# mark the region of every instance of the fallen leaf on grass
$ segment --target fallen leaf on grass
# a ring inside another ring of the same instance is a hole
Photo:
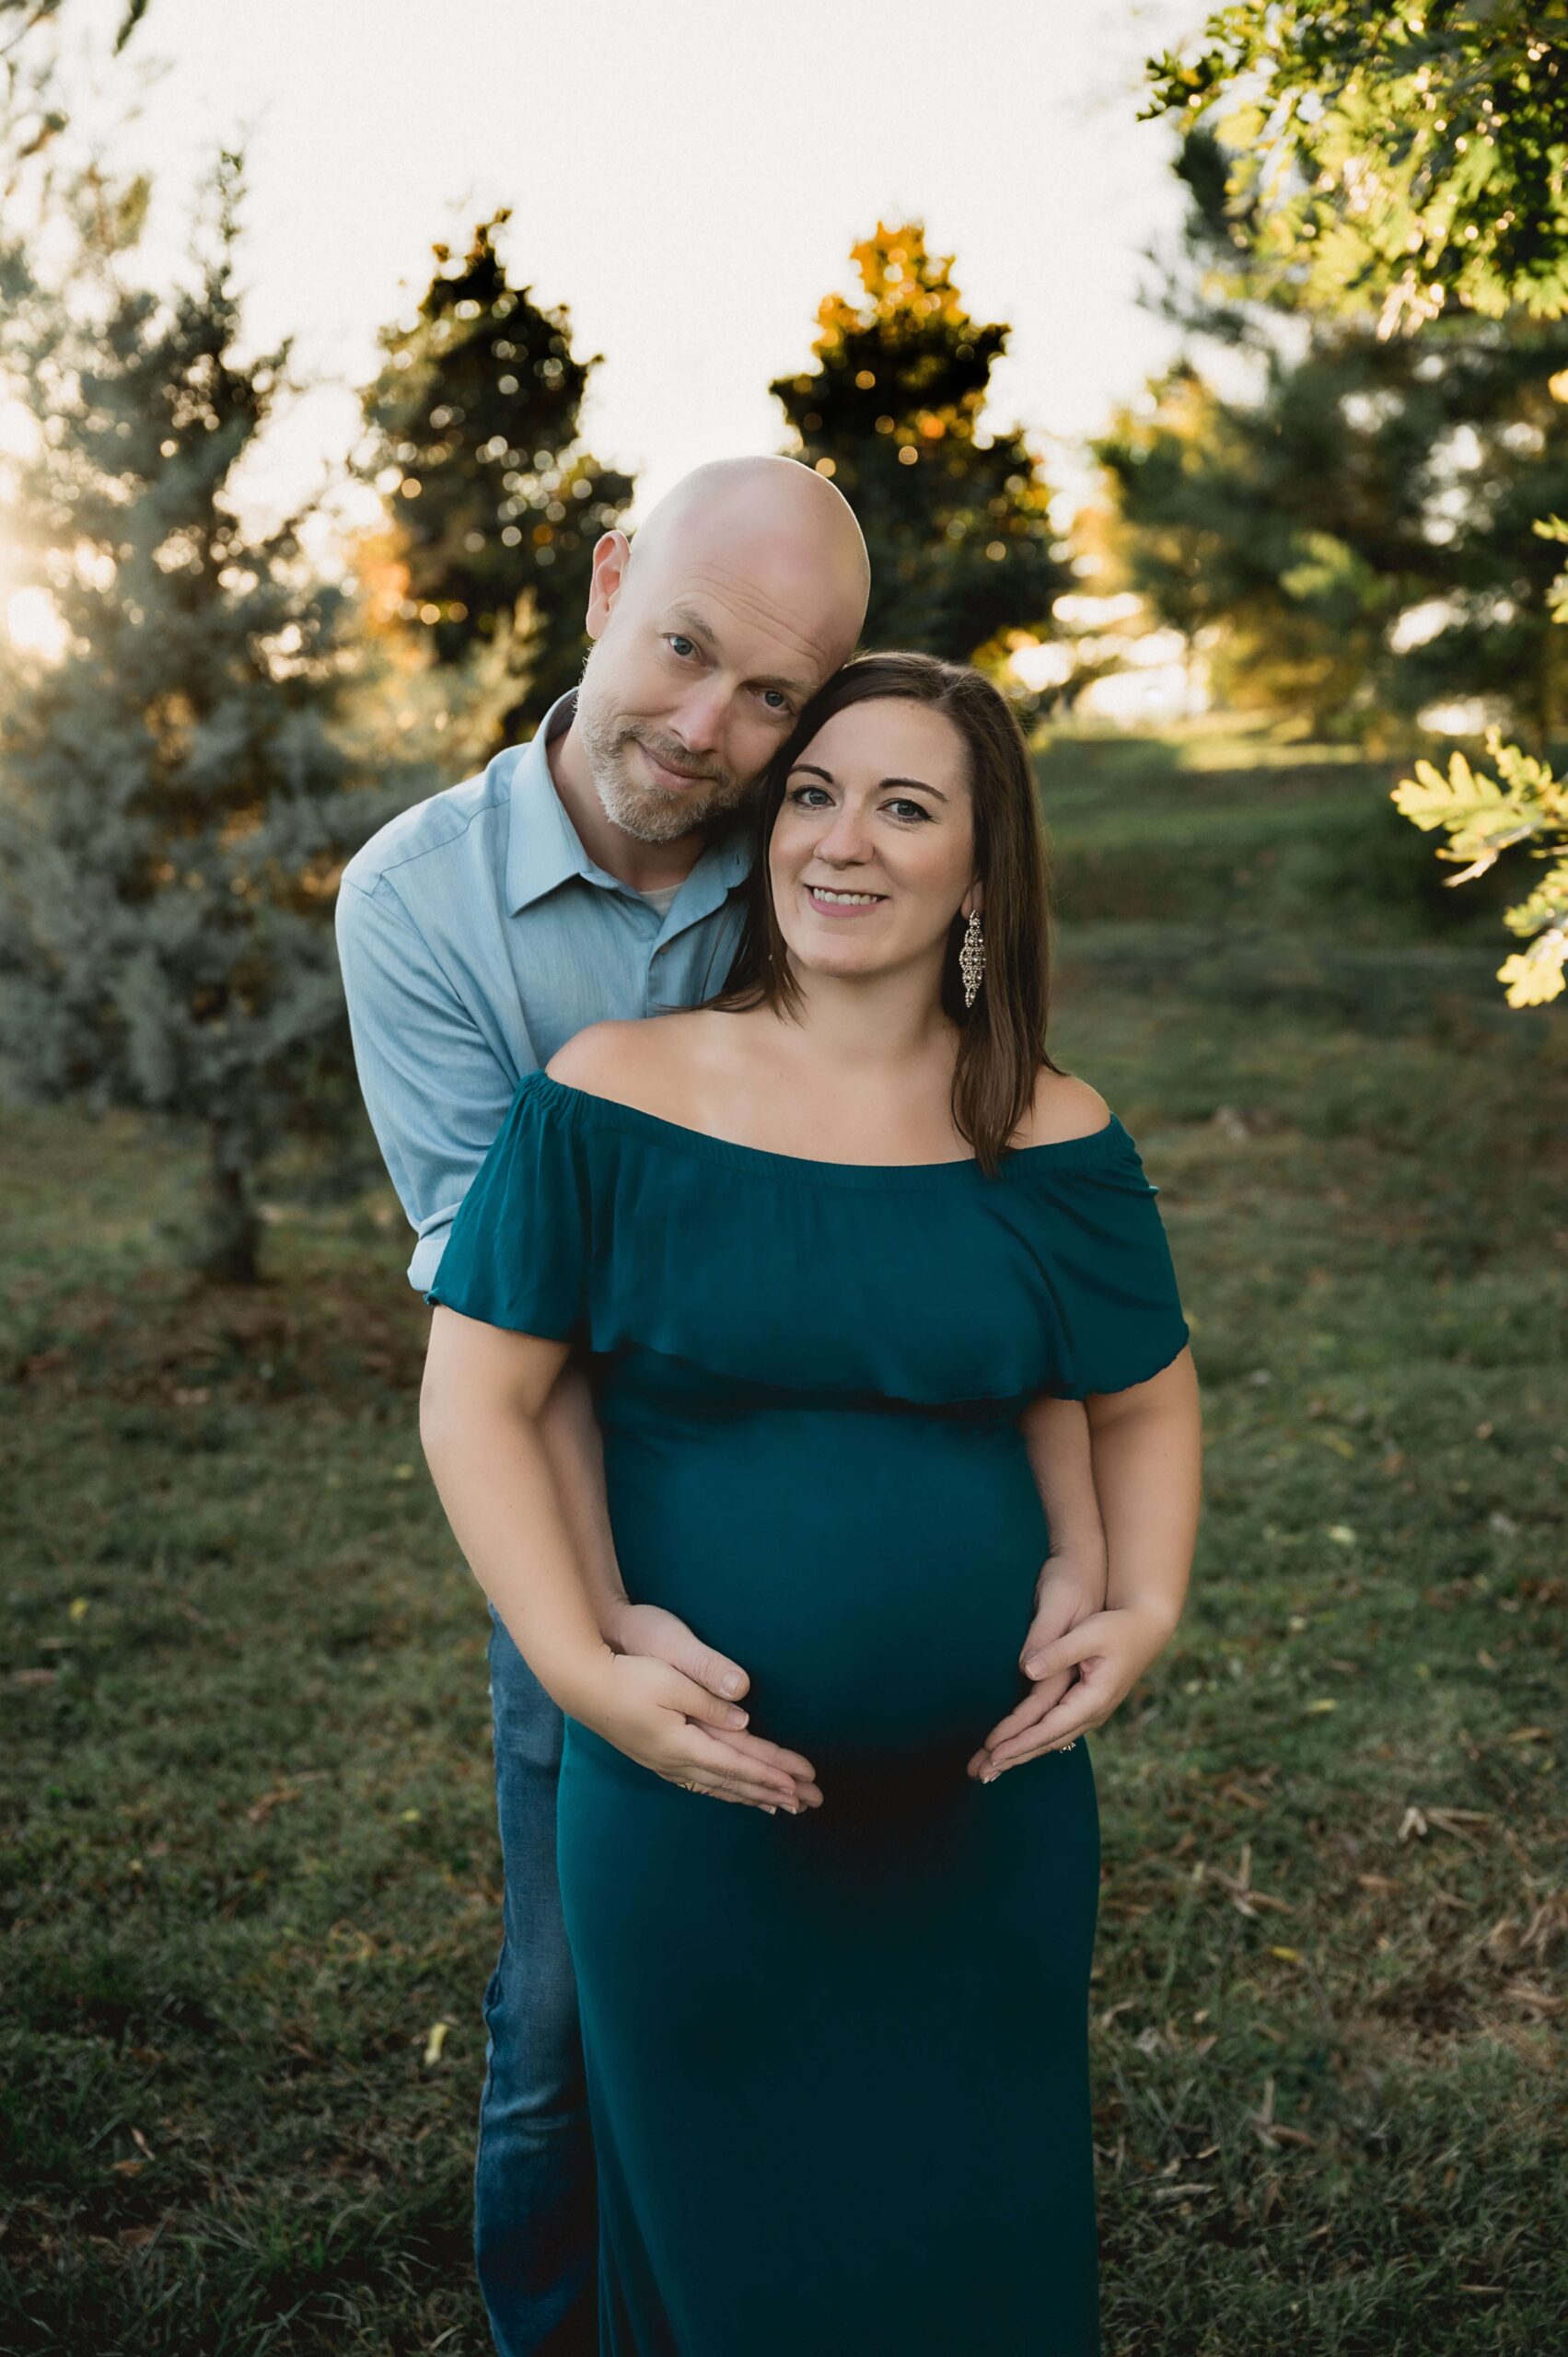
[[[1258,1908],[1272,1909],[1278,1911],[1293,1911],[1293,1902],[1253,1887],[1251,1884],[1251,1844],[1248,1841],[1241,1844],[1240,1871],[1235,1877],[1205,1861],[1199,1861],[1199,1875],[1207,1874],[1225,1887],[1237,1910],[1249,1919],[1255,1920]]]
[[[1465,1830],[1467,1825],[1486,1825],[1493,1822],[1492,1813],[1452,1807],[1440,1807],[1429,1805],[1425,1812],[1429,1822],[1444,1831],[1473,1847],[1480,1846],[1473,1836]]]
[[[1566,2001],[1562,1996],[1524,1981],[1505,1983],[1502,1993],[1510,2002],[1520,2006],[1539,2019],[1561,2013]]]
[[[274,1809],[303,1797],[300,1790],[295,1786],[280,1786],[258,1798],[246,1811],[248,1820],[255,1825],[266,1821]]]

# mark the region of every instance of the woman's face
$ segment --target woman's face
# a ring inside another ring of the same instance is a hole
[[[769,873],[778,923],[796,970],[846,975],[877,974],[929,958],[938,970],[953,917],[982,905],[974,866],[973,807],[965,744],[954,724],[941,712],[910,700],[869,699],[833,714],[806,747],[790,772],[769,846]]]

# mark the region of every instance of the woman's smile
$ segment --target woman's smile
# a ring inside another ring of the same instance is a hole
[[[837,916],[863,914],[887,900],[888,895],[809,885],[803,888],[811,905],[825,915]]]

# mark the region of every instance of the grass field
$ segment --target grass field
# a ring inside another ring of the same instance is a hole
[[[1150,745],[1058,743],[1043,763],[1065,914],[1057,1053],[1102,1088],[1159,1180],[1204,1387],[1210,1463],[1205,1520],[1187,1617],[1144,1687],[1093,1741],[1105,1870],[1092,2007],[1107,2357],[1543,2357],[1568,2299],[1567,2172],[1552,2148],[1553,1968],[1568,1918],[1560,1864],[1568,1013],[1509,1014],[1491,976],[1505,947],[1485,906],[1435,888],[1428,844],[1384,811],[1388,779],[1352,765]],[[6,1115],[4,1372],[5,1982],[0,2350],[87,2357],[332,2357],[488,2348],[469,2262],[470,2140],[483,2054],[479,2003],[498,1933],[481,1597],[458,1559],[419,1457],[414,1409],[426,1312],[403,1282],[405,1235],[388,1193],[323,1212],[295,1171],[279,1172],[260,1294],[200,1294],[173,1264],[166,1224],[182,1214],[200,1159],[131,1119]]]

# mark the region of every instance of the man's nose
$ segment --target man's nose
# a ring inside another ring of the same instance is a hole
[[[702,755],[712,752],[721,741],[728,705],[728,691],[718,681],[694,685],[670,715],[670,728],[691,754]]]

